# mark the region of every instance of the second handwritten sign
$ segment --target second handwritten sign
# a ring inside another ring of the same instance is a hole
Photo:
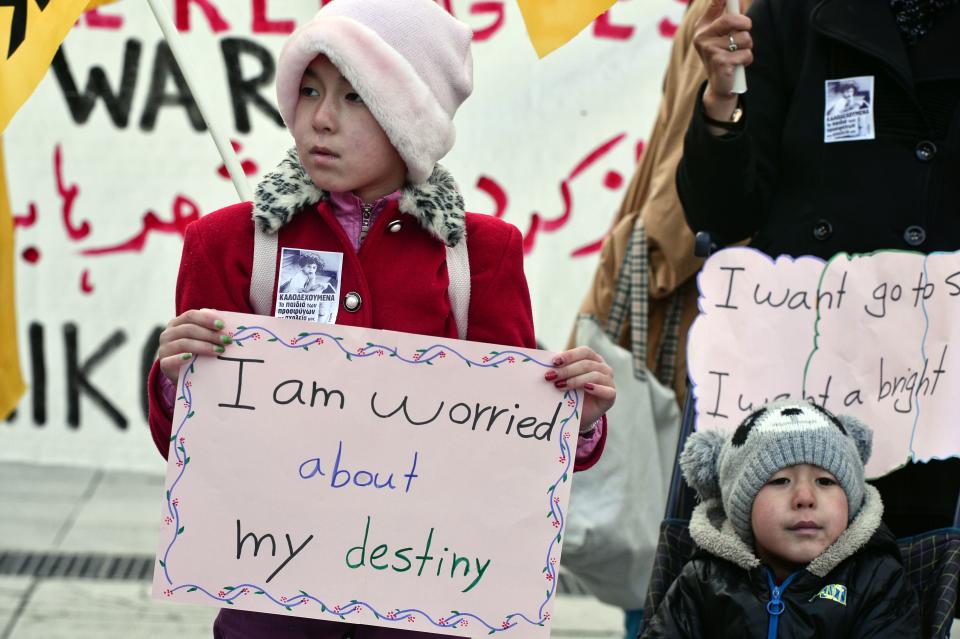
[[[710,257],[698,278],[701,314],[691,328],[688,365],[697,400],[697,428],[732,428],[754,409],[769,400],[801,396],[834,412],[856,415],[874,428],[874,450],[866,471],[873,477],[901,466],[907,459],[926,460],[960,454],[960,430],[954,427],[958,343],[960,332],[960,253],[923,254],[899,251],[883,251],[867,255],[840,254],[827,262],[811,257],[773,259],[753,249],[731,247]]]

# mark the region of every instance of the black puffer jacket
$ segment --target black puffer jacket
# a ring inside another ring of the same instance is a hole
[[[840,538],[803,570],[790,576],[779,588],[782,613],[774,616],[767,609],[777,607],[769,572],[752,551],[733,531],[717,499],[705,501],[696,508],[689,529],[699,549],[672,585],[653,618],[647,622],[641,639],[720,638],[742,639],[747,638],[811,639],[920,638],[920,618],[917,600],[904,571],[895,539],[881,522],[882,506],[877,490],[868,486],[865,506]],[[776,617],[776,634],[770,635],[772,618]]]

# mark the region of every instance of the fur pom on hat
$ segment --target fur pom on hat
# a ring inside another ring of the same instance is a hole
[[[872,452],[872,430],[857,418],[849,415],[839,415],[837,418],[854,441],[863,464],[866,464],[870,457]]]
[[[719,496],[727,516],[739,536],[748,543],[752,541],[751,519],[753,503],[759,491],[775,473],[784,468],[800,464],[810,464],[825,469],[835,476],[847,496],[849,520],[853,520],[862,507],[865,493],[864,466],[870,456],[872,444],[872,432],[865,424],[850,416],[836,417],[824,409],[804,401],[789,400],[768,404],[748,416],[731,435],[712,430],[697,432],[689,437],[679,460],[685,480],[705,499]]]
[[[277,96],[280,113],[288,128],[292,126],[304,71],[317,55],[325,54],[357,92],[407,165],[407,178],[413,184],[422,184],[430,176],[435,163],[452,148],[455,137],[453,117],[457,109],[472,91],[471,29],[453,17],[431,0],[335,0],[295,31],[287,41],[278,59]]]
[[[722,446],[728,438],[722,432],[715,430],[707,430],[694,433],[689,436],[680,457],[679,461],[682,473],[688,484],[704,499],[708,499],[720,496],[719,473],[718,463]]]

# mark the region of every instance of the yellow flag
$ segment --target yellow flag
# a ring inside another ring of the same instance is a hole
[[[83,11],[104,4],[108,0],[20,0],[0,6],[0,135],[4,131],[15,113],[30,96],[45,74],[59,46]],[[14,287],[14,254],[13,225],[4,167],[2,140],[0,140],[0,419],[5,419],[15,408],[25,389],[19,364]]]
[[[31,94],[46,72],[58,48],[77,19],[86,8],[89,0],[19,0],[0,9],[0,134],[4,130],[15,113]]]
[[[617,0],[517,0],[525,22],[528,34],[537,54],[541,58],[565,44],[603,13],[615,4]]]
[[[15,408],[25,389],[19,365],[14,288],[14,255],[12,214],[9,206],[4,168],[2,139],[0,139],[0,419],[5,419]]]

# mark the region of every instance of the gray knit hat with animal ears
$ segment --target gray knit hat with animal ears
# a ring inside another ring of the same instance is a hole
[[[748,416],[732,435],[714,430],[698,431],[689,437],[680,456],[680,466],[687,483],[705,499],[720,497],[725,511],[738,535],[748,543],[752,543],[751,514],[754,500],[760,490],[776,472],[786,467],[806,463],[825,469],[834,475],[847,495],[850,522],[857,515],[864,501],[864,465],[870,457],[873,433],[865,424],[850,416],[835,416],[822,408],[804,401],[788,400],[767,404]]]

